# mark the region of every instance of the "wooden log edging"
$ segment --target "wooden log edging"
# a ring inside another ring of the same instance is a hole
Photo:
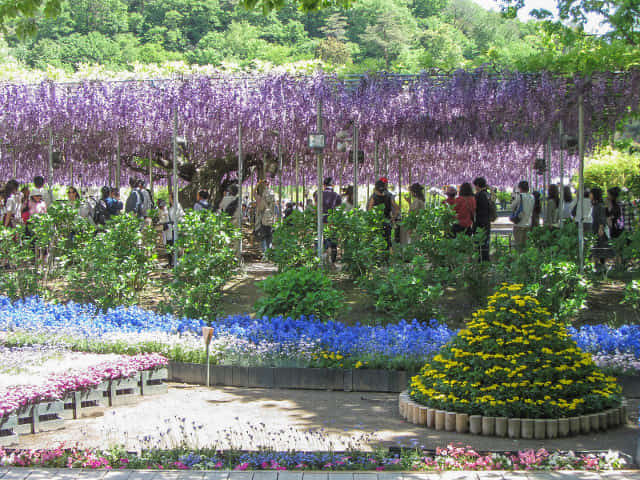
[[[401,416],[410,423],[441,431],[454,431],[458,433],[470,433],[478,435],[528,439],[552,439],[608,430],[626,424],[627,420],[627,404],[625,398],[619,407],[596,413],[575,417],[551,419],[518,419],[503,417],[492,417],[477,415],[469,415],[465,413],[447,412],[422,405],[412,400],[408,391],[402,391],[398,398],[398,405]]]

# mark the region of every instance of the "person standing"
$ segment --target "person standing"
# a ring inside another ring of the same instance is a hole
[[[591,217],[592,221],[591,225],[593,234],[596,238],[596,242],[593,248],[592,254],[597,272],[604,268],[605,262],[607,258],[612,256],[612,252],[609,246],[609,241],[610,233],[607,220],[607,214],[603,199],[602,192],[600,188],[595,187],[590,190],[590,198],[592,207],[591,212]]]
[[[454,236],[463,231],[466,235],[471,235],[472,231],[473,221],[476,216],[476,200],[471,185],[467,181],[460,186],[460,195],[455,200],[454,208],[457,218],[457,223],[453,225],[452,230]]]
[[[254,228],[254,234],[261,243],[261,249],[263,253],[263,260],[268,249],[272,248],[273,225],[275,224],[275,196],[269,187],[267,182],[264,180],[258,183],[256,187],[256,208]]]
[[[475,190],[476,212],[476,218],[473,227],[473,235],[479,234],[484,235],[481,245],[481,261],[490,261],[490,236],[491,232],[490,209],[490,193],[489,195],[486,179],[482,177],[476,177],[473,182]]]
[[[387,249],[391,249],[391,239],[392,225],[400,213],[399,208],[395,201],[393,196],[387,189],[387,183],[385,178],[378,179],[374,186],[374,194],[369,198],[367,206],[368,211],[379,205],[384,205],[383,216],[384,214],[383,231],[383,236],[387,244]]]
[[[168,264],[169,268],[173,268],[173,253],[172,248],[175,242],[175,234],[178,224],[183,220],[185,213],[179,202],[175,208],[173,202],[173,196],[170,191],[168,198],[169,205],[168,208],[164,200],[158,200],[159,214],[159,219],[158,223],[163,226],[163,239],[164,245],[167,250],[168,258]]]
[[[4,203],[3,226],[13,228],[19,223],[21,223],[21,214],[22,206],[21,195],[19,191],[19,185],[17,181],[12,179],[7,182],[4,191]]]
[[[424,191],[424,187],[418,183],[413,183],[410,187],[411,202],[409,208],[409,212],[418,212],[425,209],[426,204]]]
[[[557,185],[553,184],[549,186],[547,200],[547,204],[544,213],[544,226],[550,228],[557,227],[559,222],[560,206],[560,199],[559,190]]]
[[[333,190],[333,181],[332,177],[325,178],[323,183],[324,187],[322,197],[323,223],[327,225],[329,212],[339,206],[342,202],[341,196]],[[330,250],[330,255],[331,263],[335,263],[337,256],[337,245],[335,241],[329,238],[325,238],[324,243],[324,250]]]
[[[140,189],[138,180],[131,178],[129,183],[131,187],[131,191],[126,201],[125,206],[125,213],[133,213],[136,217],[142,218],[143,198]]]
[[[36,176],[33,181],[35,188],[41,190],[43,195],[43,199],[47,207],[54,203],[54,199],[52,193],[52,189],[50,188],[44,189],[45,182],[43,176]]]
[[[205,190],[201,190],[197,192],[197,197],[196,202],[193,208],[194,211],[211,210],[211,206],[208,201],[209,193]]]
[[[512,221],[514,221],[513,234],[515,246],[517,250],[523,250],[526,244],[528,233],[531,227],[533,214],[535,205],[535,199],[533,195],[529,193],[529,186],[528,182],[523,180],[518,185],[519,191],[511,205],[512,217]]]
[[[563,197],[564,203],[562,211],[560,214],[560,220],[563,221],[567,219],[572,219],[571,211],[573,206],[573,200],[572,196],[571,187],[566,184],[563,188]]]
[[[589,189],[585,187],[582,196],[577,192],[572,208],[571,212],[574,219],[577,224],[580,219],[578,215],[578,202],[581,201],[582,203],[582,218],[584,227],[584,232],[588,232],[593,230],[592,225],[592,214],[593,204],[590,198],[590,193]]]
[[[354,190],[352,185],[348,185],[343,191],[343,200],[342,205],[346,213],[354,208]]]

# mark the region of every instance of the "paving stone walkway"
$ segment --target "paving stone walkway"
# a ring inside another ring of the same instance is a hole
[[[334,473],[324,472],[282,472],[272,471],[242,472],[232,471],[198,472],[194,471],[184,472],[170,472],[123,470],[114,471],[104,470],[34,469],[15,468],[11,469],[0,469],[0,480],[168,480],[640,480],[640,471],[636,470],[597,473],[593,472],[502,472],[498,471],[486,472],[475,472],[453,471],[440,473],[366,472],[359,473],[339,472]]]

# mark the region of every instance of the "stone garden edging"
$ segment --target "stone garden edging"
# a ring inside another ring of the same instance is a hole
[[[607,410],[603,412],[574,417],[554,419],[527,419],[500,417],[490,417],[463,413],[449,412],[421,405],[411,399],[407,391],[402,391],[399,396],[399,408],[401,416],[410,423],[441,431],[461,433],[469,433],[477,435],[504,437],[516,439],[551,439],[607,430],[622,425],[626,424],[627,414],[626,400],[617,408]]]
[[[373,392],[400,393],[406,389],[410,379],[415,373],[402,370],[312,368],[296,367],[248,367],[213,365],[210,366],[210,386],[230,386],[256,388],[273,388]],[[168,381],[201,385],[206,385],[206,364],[170,361],[168,367]],[[617,377],[626,398],[640,398],[640,376],[622,375]]]

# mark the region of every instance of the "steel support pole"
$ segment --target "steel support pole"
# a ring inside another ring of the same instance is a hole
[[[354,124],[353,129],[353,136],[352,147],[354,184],[353,188],[354,208],[358,209],[358,195],[359,167],[358,162],[359,138],[359,131],[358,126]]]
[[[559,125],[560,162],[559,164],[560,172],[560,212],[564,212],[564,139],[563,124],[560,120]]]
[[[583,95],[581,94],[578,99],[578,138],[579,160],[579,166],[577,215],[579,219],[578,226],[578,239],[579,261],[579,269],[582,274],[584,270],[584,235],[583,208],[584,178],[584,128]]]
[[[398,158],[398,170],[399,168],[398,176],[398,180],[399,200],[399,208],[401,213],[402,211],[402,162],[401,155],[399,155]]]
[[[178,162],[177,155],[177,139],[178,117],[177,108],[174,107],[172,140],[172,157],[173,163],[172,168],[173,202],[174,212],[178,212],[178,204],[179,200],[178,189],[177,166]],[[173,236],[174,247],[173,258],[173,263],[174,267],[177,266],[178,252],[177,246],[178,238],[178,234],[177,215],[174,215]],[[117,188],[119,189],[119,170],[120,160],[119,156],[120,152],[119,148],[120,144],[118,136],[118,176],[116,179]]]
[[[379,151],[379,141],[377,140],[375,141],[374,150],[374,180],[376,181],[380,178],[380,174],[379,155],[378,157]]]
[[[242,241],[242,207],[241,209],[242,201],[243,189],[242,189],[244,177],[243,175],[244,171],[243,158],[243,146],[242,137],[243,131],[242,124],[241,121],[238,125],[238,184],[239,206],[238,226],[240,233],[240,238],[238,244],[238,256],[239,262],[242,262],[242,252],[243,248]]]
[[[318,149],[316,153],[317,159],[317,253],[320,264],[322,264],[322,257],[324,249],[323,234],[323,160],[322,151]],[[316,133],[322,133],[322,104],[320,100],[317,101],[317,112]]]
[[[120,146],[120,134],[118,134],[117,142],[116,147],[116,164],[115,185],[119,192],[121,183],[121,160],[120,155],[121,157]],[[174,133],[174,144],[175,142],[175,131]],[[175,163],[175,155],[174,157],[174,165]]]
[[[295,195],[296,209],[299,205],[299,158],[296,154],[295,161]]]
[[[152,196],[154,187],[153,182],[153,171],[151,155],[149,155],[149,163],[148,167],[149,181],[149,189],[151,193]]]
[[[53,129],[49,128],[49,139],[48,156],[48,160],[49,178],[48,178],[50,198],[53,198],[53,137],[52,130]]]
[[[282,140],[282,132],[280,132],[278,147],[278,161],[279,183],[279,217],[282,218],[283,212],[283,165]]]

